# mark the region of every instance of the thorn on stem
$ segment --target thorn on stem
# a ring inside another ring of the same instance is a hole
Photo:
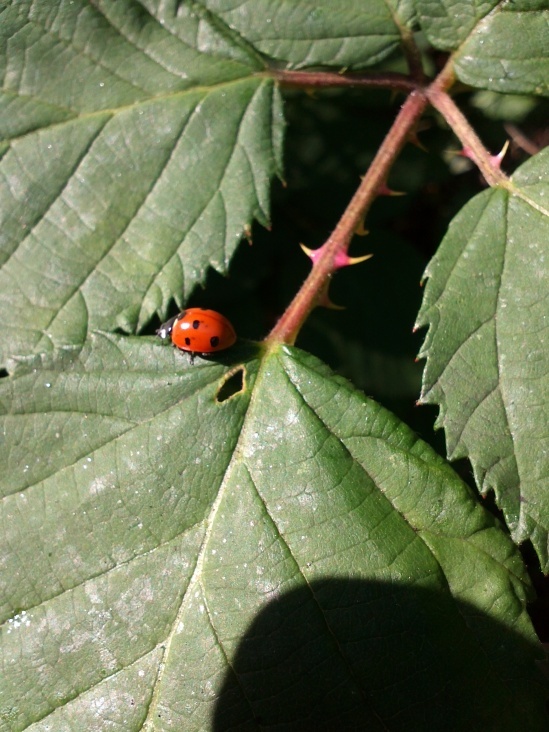
[[[408,142],[409,142],[421,150],[426,153],[428,152],[427,148],[421,143],[417,135],[417,132],[414,130],[409,133],[408,138]]]
[[[351,257],[345,252],[339,251],[334,257],[333,264],[334,270],[360,263],[369,259],[374,255],[372,253],[356,257]],[[300,246],[307,256],[312,260],[314,265],[322,253],[325,245],[315,250],[313,250],[307,247],[301,242]]]
[[[355,234],[358,236],[365,236],[370,232],[364,226],[364,221],[361,221],[357,226],[355,230]]]
[[[313,250],[309,248],[302,243],[299,244],[301,248],[308,257],[312,260],[313,264],[314,264],[320,254],[322,247],[316,250]]]
[[[340,256],[336,256],[336,262],[341,261],[337,266],[340,267],[353,265],[358,264],[367,260],[373,257],[372,253],[364,255],[357,257],[350,257],[345,254],[341,254]]]
[[[509,146],[509,140],[507,140],[499,153],[495,155],[490,155],[489,158],[491,164],[494,169],[498,170],[501,168],[501,164],[504,158]],[[476,164],[476,161],[472,149],[466,146],[455,154],[468,159],[472,161]]]
[[[391,189],[384,183],[378,188],[378,195],[383,196],[402,196],[407,194],[403,191],[396,191]]]
[[[341,311],[346,309],[346,307],[335,304],[330,298],[329,294],[329,290],[330,278],[328,278],[321,292],[320,292],[316,302],[316,307],[323,307],[328,309]]]

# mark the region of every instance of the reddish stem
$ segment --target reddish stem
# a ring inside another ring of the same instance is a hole
[[[334,261],[337,253],[346,252],[353,236],[387,177],[389,169],[405,144],[412,129],[427,105],[427,99],[421,91],[414,91],[408,97],[402,106],[390,130],[385,138],[361,183],[336,227],[322,248],[322,255],[317,258],[309,275],[287,309],[266,339],[266,344],[284,343],[293,344],[302,325],[311,311],[317,304],[331,275],[335,270]]]
[[[279,82],[304,87],[352,86],[387,87],[411,92],[403,105],[361,183],[336,227],[324,245],[314,253],[312,270],[300,289],[265,341],[268,346],[281,343],[293,344],[301,327],[313,308],[327,298],[327,288],[331,276],[341,264],[342,254],[346,254],[353,236],[361,228],[366,214],[376,196],[383,190],[390,168],[413,131],[414,127],[428,103],[432,104],[444,117],[478,166],[489,185],[506,185],[508,180],[498,167],[466,119],[447,92],[454,82],[453,62],[450,57],[445,67],[429,86],[425,87],[420,61],[414,55],[412,45],[408,52],[413,78],[399,74],[361,75],[342,75],[329,72],[308,72],[276,71],[270,72]]]
[[[333,72],[320,71],[316,72],[283,70],[270,70],[269,75],[282,85],[289,87],[308,88],[360,87],[397,89],[408,92],[414,91],[418,87],[418,83],[405,74],[393,72],[361,74],[341,74]]]
[[[429,101],[442,115],[462,144],[463,148],[467,150],[490,187],[508,183],[508,178],[499,168],[493,157],[486,149],[478,136],[451,97],[442,89],[438,83],[434,82],[426,91],[426,95]]]

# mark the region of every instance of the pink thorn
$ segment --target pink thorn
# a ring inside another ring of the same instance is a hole
[[[457,153],[460,156],[468,159],[474,162],[476,162],[475,161],[471,148],[465,146],[462,150]]]
[[[334,259],[334,266],[336,269],[356,264],[365,261],[374,255],[371,254],[364,255],[360,257],[350,257],[344,252],[338,252]]]
[[[312,260],[313,264],[318,260],[322,253],[323,247],[321,247],[317,250],[313,250],[305,246],[304,244],[300,243],[300,246],[307,256]]]
[[[501,168],[501,164],[506,153],[509,145],[509,141],[506,141],[502,149],[498,154],[489,156],[490,161],[493,167],[498,170]],[[475,158],[471,148],[466,146],[462,150],[457,153],[462,157],[468,158],[476,164]]]
[[[365,261],[373,256],[373,254],[369,254],[358,257],[349,257],[346,252],[339,251],[334,257],[333,264],[334,269],[337,269],[356,264]],[[314,265],[322,254],[325,244],[318,249],[314,250],[310,249],[303,244],[300,245],[302,249],[312,261]]]
[[[401,191],[395,191],[389,188],[386,183],[382,183],[378,189],[378,196],[398,196],[405,195],[405,193]]]
[[[501,169],[501,164],[509,146],[509,140],[507,140],[504,145],[501,151],[496,155],[490,156],[490,159],[493,165],[496,169]]]

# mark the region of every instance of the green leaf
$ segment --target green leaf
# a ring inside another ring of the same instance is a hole
[[[10,126],[13,137],[52,123],[51,115],[57,113],[55,121],[76,118],[82,114],[96,114],[98,110],[111,111],[149,99],[194,88],[198,84],[211,85],[247,76],[253,70],[264,67],[256,53],[239,39],[217,29],[213,20],[197,5],[191,9],[187,3],[180,3],[178,8],[162,7],[153,13],[134,0],[88,3],[84,0],[72,0],[53,4],[45,0],[22,0],[15,3],[2,3],[0,19],[0,65],[3,79],[2,98],[4,103],[12,102],[11,116],[2,117],[2,123]],[[2,137],[8,135],[2,127]]]
[[[208,266],[224,272],[242,235],[254,219],[268,223],[270,178],[280,169],[282,118],[279,95],[271,80],[253,75],[264,66],[238,35],[219,28],[206,11],[183,4],[176,12],[163,9],[154,17],[138,3],[127,1],[116,3],[16,3],[2,11],[4,89],[0,102],[9,146],[0,163],[0,318],[7,324],[0,334],[0,363],[10,355],[50,349],[55,344],[81,344],[89,328],[135,330],[157,313],[163,316],[174,296],[180,304],[204,277]]]
[[[225,274],[237,245],[254,220],[268,224],[270,179],[280,173],[283,120],[280,97],[271,79],[261,77],[268,55],[289,66],[312,64],[360,67],[377,62],[395,50],[413,20],[413,3],[370,0],[358,13],[352,0],[332,6],[285,1],[274,12],[270,3],[140,3],[133,0],[89,3],[84,0],[58,3],[28,0],[0,6],[0,67],[4,81],[0,97],[0,135],[4,141],[0,166],[0,317],[7,325],[0,334],[0,365],[11,355],[45,351],[60,345],[81,345],[89,329],[136,331],[156,315],[164,318],[173,298],[181,306],[211,267]]]
[[[198,359],[193,367],[184,355],[151,339],[95,334],[83,349],[18,360],[12,375],[0,382],[2,445],[1,503],[0,562],[1,634],[0,721],[8,730],[107,730],[115,723],[126,731],[150,729],[318,729],[327,721],[340,729],[435,729],[450,708],[453,729],[545,730],[544,685],[535,664],[538,651],[525,608],[528,581],[518,553],[505,533],[445,462],[396,418],[307,355],[289,347],[253,356],[251,346],[238,346],[216,363]]]
[[[549,48],[548,39],[549,13],[546,0],[519,0],[515,2],[502,2],[478,24],[460,47],[455,58],[455,70],[459,79],[470,85],[499,92],[532,94],[549,96]]]
[[[480,20],[495,7],[498,5],[498,0],[483,0],[476,2],[469,0],[415,0],[420,24],[430,42],[437,48],[449,51],[454,50],[472,33]]]
[[[455,217],[440,248],[425,272],[429,279],[417,325],[430,327],[421,355],[427,359],[421,400],[441,405],[439,423],[445,428],[449,458],[470,457],[479,487],[484,493],[492,488],[516,542],[531,539],[546,572],[549,568],[548,536],[549,496],[547,485],[549,447],[545,416],[549,402],[549,376],[547,372],[547,315],[549,264],[546,252],[549,235],[549,183],[548,172],[549,150],[545,150],[522,166],[513,177],[509,189],[494,189],[478,195]]]
[[[290,68],[320,65],[359,68],[379,62],[397,49],[403,35],[414,21],[414,3],[410,0],[365,0],[358,5],[354,0],[342,0],[320,3],[310,1],[280,0],[274,6],[271,0],[245,0],[236,4],[230,0],[205,0],[204,4],[229,27],[237,32],[263,54],[284,63]]]

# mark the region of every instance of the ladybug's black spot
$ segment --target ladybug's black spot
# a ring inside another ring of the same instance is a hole
[[[219,337],[217,336],[212,336],[210,339],[210,344],[212,348],[216,348],[219,344]]]
[[[192,328],[194,329],[198,329],[200,326],[200,322],[198,319],[194,319],[192,323]]]
[[[185,340],[185,344],[186,346],[190,346],[191,344],[191,339],[188,337],[186,337]]]

